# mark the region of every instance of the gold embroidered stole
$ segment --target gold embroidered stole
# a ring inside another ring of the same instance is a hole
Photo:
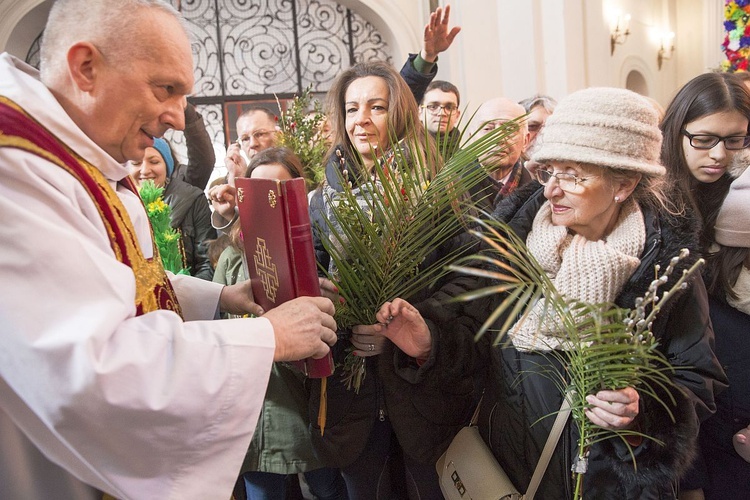
[[[12,147],[32,153],[61,167],[80,182],[96,206],[109,236],[111,247],[117,259],[132,269],[136,282],[135,302],[137,315],[161,309],[171,310],[182,314],[175,292],[165,272],[155,243],[153,243],[154,255],[152,259],[146,259],[140,248],[134,227],[122,202],[101,172],[63,143],[13,101],[0,95],[0,147]],[[137,194],[133,181],[127,176],[120,184]]]

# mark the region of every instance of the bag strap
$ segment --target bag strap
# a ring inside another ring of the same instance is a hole
[[[567,391],[564,396],[562,405],[557,415],[551,431],[536,467],[527,490],[523,496],[523,500],[533,500],[542,480],[561,435],[567,421],[571,412],[571,407],[570,400],[572,393]]]
[[[469,426],[476,426],[479,417],[481,405],[483,400],[484,394],[483,392],[482,395],[474,411],[473,415],[469,424]]]

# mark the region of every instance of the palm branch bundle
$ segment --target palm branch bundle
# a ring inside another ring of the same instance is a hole
[[[687,286],[686,281],[704,262],[700,259],[678,279],[671,289],[660,295],[659,288],[665,284],[679,261],[689,255],[686,249],[673,259],[662,275],[657,265],[655,277],[645,295],[637,300],[633,309],[620,308],[612,304],[588,304],[562,296],[525,245],[506,224],[493,220],[479,221],[485,232],[473,231],[490,249],[485,253],[469,257],[452,267],[453,270],[490,280],[492,284],[479,290],[461,295],[457,300],[470,300],[494,294],[503,294],[503,299],[477,333],[476,340],[488,332],[498,320],[502,321],[495,330],[494,346],[507,340],[505,336],[515,323],[531,320],[533,305],[541,303],[544,317],[551,317],[564,339],[561,349],[551,349],[548,354],[557,359],[566,372],[550,371],[541,373],[553,380],[560,391],[570,402],[572,418],[579,431],[578,451],[574,466],[575,498],[582,498],[584,476],[590,447],[597,442],[616,436],[622,440],[630,451],[634,466],[637,466],[627,436],[633,436],[658,441],[636,430],[617,430],[602,428],[592,423],[584,413],[590,407],[585,397],[601,390],[614,390],[633,387],[663,406],[674,421],[670,408],[675,404],[668,389],[673,386],[672,376],[674,369],[660,350],[658,343],[651,330],[652,324],[662,307],[678,290]],[[667,394],[670,401],[665,401],[657,394]]]
[[[324,271],[337,286],[346,303],[336,310],[337,325],[343,330],[359,324],[368,325],[376,322],[375,314],[384,302],[399,297],[407,299],[447,273],[446,265],[456,260],[467,247],[461,245],[431,260],[427,258],[462,231],[465,215],[472,205],[467,202],[469,189],[477,185],[488,173],[481,168],[470,168],[493,148],[504,148],[508,139],[517,131],[521,118],[501,125],[492,132],[457,151],[431,179],[428,160],[412,152],[419,151],[420,145],[408,139],[394,144],[369,174],[360,175],[363,181],[355,187],[342,175],[340,180],[344,190],[326,196],[327,212],[322,244],[330,256],[332,266]],[[351,387],[358,388],[364,373],[364,358],[348,356],[344,369]],[[406,137],[417,137],[407,132]]]
[[[326,120],[321,104],[312,97],[312,86],[308,86],[301,95],[294,97],[290,106],[285,110],[281,112],[280,119],[281,134],[279,136],[278,145],[292,150],[298,157],[302,163],[308,192],[318,186],[324,178],[324,170],[325,158],[328,148],[325,138],[321,136],[321,130]]]
[[[184,267],[184,253],[180,233],[171,227],[171,208],[164,202],[163,197],[164,188],[158,187],[150,180],[142,182],[139,188],[139,193],[144,203],[151,224],[153,235],[158,251],[158,257],[161,258],[164,269],[176,274],[189,274],[189,270]]]

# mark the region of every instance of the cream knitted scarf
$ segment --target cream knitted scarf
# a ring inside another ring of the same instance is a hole
[[[624,285],[640,263],[639,257],[643,251],[645,243],[645,225],[642,213],[637,203],[629,200],[622,205],[616,226],[604,240],[588,241],[582,236],[569,234],[566,227],[553,225],[551,219],[551,206],[549,202],[544,203],[535,218],[527,240],[527,247],[551,279],[558,291],[568,298],[594,304],[614,301]],[[520,350],[549,350],[564,348],[561,325],[552,316],[553,311],[545,311],[541,301],[535,305],[527,319],[514,325],[509,332],[513,345]]]

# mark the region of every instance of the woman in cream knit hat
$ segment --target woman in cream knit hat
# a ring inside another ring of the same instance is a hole
[[[664,206],[663,185],[664,168],[659,161],[661,138],[657,114],[647,100],[630,91],[611,88],[593,88],[576,92],[561,100],[542,133],[542,145],[532,159],[543,165],[537,173],[538,181],[518,190],[498,207],[495,217],[508,223],[544,268],[561,293],[591,303],[612,302],[631,309],[637,297],[643,296],[652,280],[656,264],[664,269],[683,246],[695,251],[696,220],[672,215]],[[463,387],[465,380],[479,379],[485,383],[478,427],[485,441],[518,490],[525,492],[555,419],[543,418],[559,409],[562,395],[549,376],[529,373],[553,370],[565,374],[565,367],[548,351],[566,348],[560,333],[540,310],[533,328],[515,324],[509,332],[510,343],[493,347],[488,334],[475,344],[473,336],[502,297],[490,297],[459,304],[445,303],[452,295],[484,285],[472,277],[458,278],[430,299],[413,306],[398,298],[383,305],[377,317],[385,326],[374,325],[371,330],[386,336],[399,346],[404,375],[415,381],[443,378],[446,386]],[[679,387],[659,396],[664,401],[675,400],[670,414],[647,394],[630,387],[588,395],[587,417],[596,425],[609,428],[634,428],[665,443],[661,446],[649,440],[633,441],[635,467],[623,442],[616,438],[599,442],[591,448],[588,470],[584,477],[585,499],[676,498],[673,487],[694,451],[698,421],[713,410],[713,387],[725,378],[712,352],[704,286],[699,276],[663,308],[653,330],[663,351],[677,368],[674,378]],[[571,467],[577,441],[575,426],[568,422],[535,498],[562,499],[572,498]],[[696,259],[692,254],[670,276],[667,290]],[[408,364],[409,356],[423,361]]]

